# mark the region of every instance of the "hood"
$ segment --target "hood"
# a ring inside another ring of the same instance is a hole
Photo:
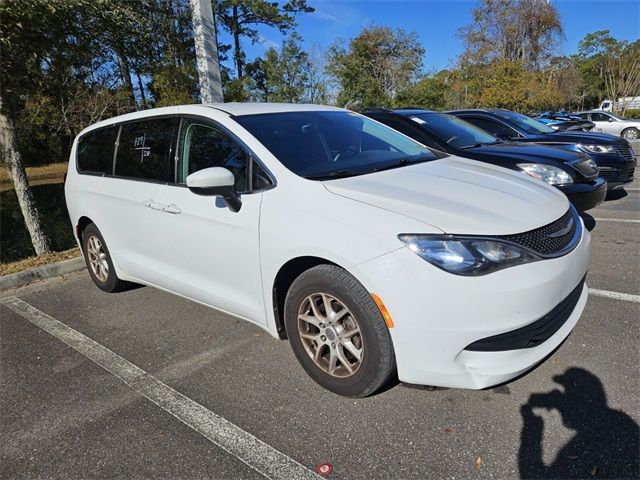
[[[556,132],[543,135],[534,136],[541,141],[564,142],[569,143],[596,144],[613,145],[619,143],[620,138],[609,134],[593,132],[577,131],[556,131]]]
[[[563,215],[569,207],[568,200],[560,191],[526,175],[495,166],[458,157],[451,156],[442,159],[405,167],[352,177],[323,182],[325,187],[332,193],[403,215],[430,225],[450,234],[501,235],[525,232],[549,224]]]
[[[459,153],[463,156],[471,156],[489,160],[496,157],[531,163],[565,163],[587,159],[587,156],[583,153],[572,150],[545,145],[537,144],[499,143],[501,144],[489,145],[464,150]]]

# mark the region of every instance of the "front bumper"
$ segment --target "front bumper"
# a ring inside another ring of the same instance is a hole
[[[637,162],[636,156],[632,153],[626,158],[615,156],[614,157],[603,155],[591,156],[597,164],[599,168],[599,176],[607,181],[609,190],[613,189],[633,181]]]
[[[556,187],[563,192],[569,199],[574,206],[580,211],[585,211],[595,207],[603,202],[607,193],[608,185],[606,180],[600,177],[592,182],[584,183],[575,183]]]
[[[351,268],[351,273],[361,281],[369,291],[380,296],[390,313],[395,325],[390,331],[395,350],[399,379],[409,383],[438,386],[479,389],[505,382],[532,368],[557,348],[569,334],[579,319],[587,300],[587,286],[583,286],[573,310],[559,329],[545,341],[534,347],[502,351],[472,351],[465,348],[477,341],[527,326],[547,315],[570,294],[583,279],[589,266],[591,249],[589,232],[584,227],[581,240],[575,249],[565,256],[506,269],[479,277],[466,277],[449,274],[429,264],[407,248],[403,248]]]

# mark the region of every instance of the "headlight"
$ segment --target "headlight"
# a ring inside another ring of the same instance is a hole
[[[428,262],[448,272],[459,275],[472,276],[488,274],[498,270],[539,260],[540,257],[513,244],[503,241],[480,238],[439,235],[402,234],[397,237],[415,253]]]
[[[613,153],[615,150],[613,146],[609,145],[591,145],[577,144],[578,148],[585,152],[590,153],[600,153],[598,154],[607,153]]]
[[[574,183],[572,177],[565,171],[560,168],[542,164],[536,164],[525,163],[516,165],[522,170],[530,175],[551,185],[557,185]]]

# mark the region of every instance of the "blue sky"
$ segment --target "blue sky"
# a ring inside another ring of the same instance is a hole
[[[437,71],[453,64],[464,46],[456,34],[459,28],[471,23],[471,12],[477,2],[473,0],[450,0],[383,1],[371,0],[366,1],[348,0],[337,1],[308,0],[308,4],[314,7],[316,12],[299,16],[297,31],[301,34],[308,49],[313,47],[324,49],[340,37],[348,39],[358,34],[362,27],[369,25],[382,25],[401,28],[418,34],[426,51],[424,59],[425,71]],[[576,52],[579,41],[588,33],[598,30],[609,29],[615,38],[633,40],[640,38],[640,0],[601,0],[597,1],[565,0],[551,0],[561,15],[566,37],[561,46],[561,54],[571,54]],[[259,56],[270,47],[279,45],[284,37],[276,29],[259,28],[264,42],[254,45],[244,44],[249,59]],[[223,36],[222,41],[229,41]]]

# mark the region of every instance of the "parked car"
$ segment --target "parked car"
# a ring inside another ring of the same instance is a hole
[[[564,131],[571,130],[591,131],[595,126],[595,124],[576,115],[571,115],[564,112],[545,112],[537,116],[533,116],[534,119],[554,129]]]
[[[640,140],[640,119],[627,119],[612,113],[597,111],[590,111],[588,112],[578,112],[577,115],[586,120],[592,121],[595,125],[595,130],[601,132],[623,137],[628,140]]]
[[[607,180],[609,189],[616,188],[633,181],[636,162],[635,154],[626,140],[602,133],[571,131],[556,131],[549,127],[540,123],[525,115],[501,109],[469,109],[449,112],[504,140],[520,142],[531,142],[565,147],[583,151],[589,154],[598,166],[600,176]]]
[[[579,215],[560,191],[532,178],[506,169],[433,151],[400,133],[362,115],[337,108],[307,105],[229,103],[172,107],[140,111],[103,121],[83,130],[73,143],[65,189],[68,212],[91,277],[100,289],[112,293],[130,282],[151,285],[251,322],[276,337],[287,338],[304,370],[322,386],[343,396],[371,395],[396,375],[405,382],[452,387],[483,388],[512,379],[543,360],[563,342],[578,321],[588,296],[585,277],[590,261],[590,237]]]
[[[542,145],[507,143],[463,120],[448,114],[418,109],[399,109],[395,110],[373,109],[360,112],[401,132],[426,146],[458,156],[489,163],[528,174],[558,188],[580,211],[596,207],[604,200],[607,190],[607,182],[598,176],[598,169],[594,162],[584,153]]]

